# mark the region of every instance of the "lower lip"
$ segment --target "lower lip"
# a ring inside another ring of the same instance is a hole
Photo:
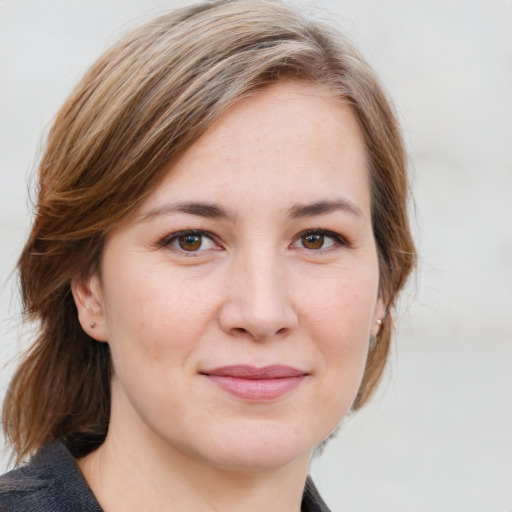
[[[296,389],[305,377],[304,375],[282,378],[258,379],[247,379],[238,377],[206,375],[209,380],[225,391],[239,398],[252,401],[267,401],[276,399]]]

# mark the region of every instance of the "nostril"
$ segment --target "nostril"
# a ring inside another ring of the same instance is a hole
[[[262,300],[249,302],[243,299],[238,298],[235,300],[231,300],[222,305],[218,319],[220,327],[225,333],[242,338],[246,337],[257,340],[273,339],[277,336],[280,339],[289,335],[299,323],[296,315],[289,304],[271,304],[272,307],[265,307]]]
[[[269,334],[260,333],[255,329],[254,331],[252,330],[240,327],[236,327],[231,329],[232,334],[238,335],[242,335],[246,336],[248,335],[256,339],[262,339],[266,338]],[[283,327],[273,333],[274,336],[278,336],[285,335],[288,331],[288,327]]]

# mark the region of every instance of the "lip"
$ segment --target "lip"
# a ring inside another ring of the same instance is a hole
[[[226,366],[200,372],[203,376],[223,390],[236,397],[250,401],[267,401],[274,400],[294,390],[307,377],[307,372],[293,367],[282,365],[276,365],[261,367],[255,367],[247,365],[234,365],[230,366]]]

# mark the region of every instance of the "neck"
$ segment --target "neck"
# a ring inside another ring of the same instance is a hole
[[[139,431],[126,428],[119,429],[112,423],[108,435],[102,447],[77,462],[80,468],[97,499],[105,512],[134,512],[140,510],[166,512],[185,510],[192,512],[222,511],[227,512],[236,511],[299,512],[311,455],[307,453],[284,466],[267,468],[246,466],[242,467],[220,467],[193,457],[154,440],[138,435],[131,439],[130,433]]]

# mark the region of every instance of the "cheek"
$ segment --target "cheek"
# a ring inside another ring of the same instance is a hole
[[[211,317],[214,308],[212,295],[194,284],[194,279],[179,279],[167,268],[162,269],[158,264],[148,265],[124,262],[108,267],[111,286],[106,288],[104,297],[106,318],[108,327],[108,341],[113,351],[114,356],[122,351],[126,354],[128,346],[134,357],[142,352],[146,357],[159,358],[166,352],[171,352],[176,355],[191,348],[193,341],[199,339],[205,327],[207,318]],[[130,271],[137,267],[146,270],[139,273]],[[126,279],[127,275],[133,277]]]
[[[364,273],[361,277],[354,273],[350,278],[331,279],[324,287],[321,294],[311,293],[305,296],[306,313],[303,318],[303,323],[320,354],[324,371],[323,380],[327,392],[323,396],[322,406],[336,415],[335,422],[340,420],[352,403],[359,387],[365,368],[369,344],[370,333],[377,296],[376,278],[370,274],[370,279]]]
[[[337,275],[323,281],[323,286],[305,286],[301,292],[302,309],[304,313],[304,321],[308,323],[310,330],[317,335],[318,339],[323,340],[327,347],[335,350],[355,348],[363,342],[368,342],[377,299],[377,278],[369,274],[352,272],[349,276],[347,272],[343,278]]]

